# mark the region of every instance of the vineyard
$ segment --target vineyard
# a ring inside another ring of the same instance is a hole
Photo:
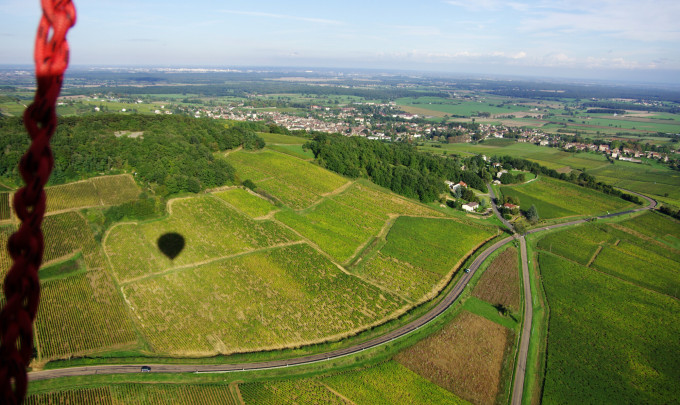
[[[225,191],[214,193],[215,196],[223,200],[238,210],[253,218],[261,217],[266,215],[276,208],[272,203],[241,188],[236,188]]]
[[[0,246],[2,246],[2,250],[0,250],[0,285],[1,287],[4,283],[5,276],[9,270],[12,264],[12,260],[8,253],[6,248],[8,239],[17,229],[17,227],[13,225],[0,226]]]
[[[94,178],[88,180],[56,186],[46,188],[47,200],[47,213],[66,210],[72,210],[89,207],[117,205],[129,201],[135,200],[141,192],[130,175],[117,175],[115,176],[106,176]]]
[[[370,258],[353,271],[395,293],[415,302],[428,298],[436,291],[436,287],[451,274],[455,267],[470,251],[483,243],[495,234],[495,229],[461,222],[454,220],[411,217],[398,217],[386,237],[386,243],[377,254]]]
[[[473,293],[474,296],[494,305],[501,305],[517,313],[520,313],[520,281],[517,249],[513,248],[509,248],[502,252],[499,256],[495,258],[484,272],[475,287]]]
[[[154,351],[188,355],[209,355],[242,351],[268,350],[301,345],[348,336],[395,315],[407,305],[402,300],[343,272],[306,244],[297,244],[287,247],[270,249],[127,283],[122,290],[137,319],[140,330],[149,342]]]
[[[367,369],[335,375],[321,380],[325,384],[332,389],[340,393],[354,403],[375,405],[394,404],[465,404],[466,402],[396,362],[391,361]]]
[[[10,195],[9,193],[5,192],[0,192],[0,221],[7,220],[11,218]]]
[[[316,379],[290,379],[292,380],[275,381],[271,381],[259,383],[240,384],[241,393],[246,404],[269,405],[321,404],[340,405],[347,404],[340,397],[332,392],[325,386]]]
[[[512,196],[518,199],[522,210],[528,210],[532,205],[536,206],[541,219],[551,219],[579,215],[591,215],[621,210],[634,205],[617,197],[607,195],[600,192],[544,176],[537,180],[530,183],[517,186],[507,186],[501,187],[502,195],[507,196]]]
[[[623,222],[620,224],[632,230],[676,249],[680,249],[680,222],[671,219],[661,214],[651,213],[651,214],[639,216]]]
[[[441,213],[407,200],[379,190],[374,186],[370,186],[359,183],[355,183],[338,196],[329,197],[319,204],[308,210],[300,212],[284,211],[277,214],[276,218],[299,232],[341,263],[345,262],[353,256],[358,248],[372,237],[376,235],[392,215],[415,215],[442,216]]]
[[[398,354],[394,359],[416,373],[438,385],[475,404],[494,404],[499,394],[502,382],[501,380],[505,358],[509,354],[508,347],[513,343],[512,332],[506,328],[482,317],[464,310],[451,322],[440,331]]]
[[[91,405],[125,405],[188,404],[207,405],[211,404],[220,405],[236,405],[240,403],[232,395],[227,385],[185,385],[163,384],[122,384],[103,387],[44,393],[29,395],[26,400],[26,405],[52,405],[56,404]]]
[[[550,307],[548,351],[543,400],[544,404],[563,403],[674,403],[680,395],[680,357],[676,356],[680,348],[677,337],[680,332],[680,327],[676,321],[680,305],[677,300],[617,279],[548,253],[540,252],[539,259],[541,274]],[[649,277],[654,277],[654,268],[647,271]]]
[[[228,154],[226,158],[236,169],[238,176],[243,180],[249,179],[255,182],[258,187],[271,194],[293,209],[303,209],[310,206],[325,194],[329,193],[347,183],[346,179],[310,163],[288,155],[267,150],[263,152],[253,153],[239,151]]]
[[[189,266],[193,264],[297,240],[296,236],[290,231],[271,221],[257,221],[228,207],[216,197],[209,195],[171,201],[169,209],[171,214],[165,219],[141,223],[126,223],[115,226],[111,229],[104,242],[105,251],[110,260],[116,277],[121,281],[128,281],[138,277],[150,275],[179,266]],[[185,247],[174,260],[164,255],[156,245],[160,236],[168,233],[178,233],[185,239]]]

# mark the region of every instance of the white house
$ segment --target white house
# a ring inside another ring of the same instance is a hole
[[[463,210],[470,212],[472,212],[480,205],[476,202],[470,202],[462,206]]]

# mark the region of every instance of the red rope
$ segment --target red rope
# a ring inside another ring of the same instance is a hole
[[[49,142],[57,126],[56,103],[62,84],[64,72],[68,64],[69,49],[65,34],[75,24],[76,14],[71,0],[41,0],[43,12],[36,37],[34,58],[36,66],[37,90],[34,101],[24,112],[24,124],[32,141],[30,147],[19,163],[19,169],[26,186],[16,192],[13,200],[16,213],[22,223],[18,231],[11,236],[8,242],[8,248],[13,264],[6,277],[3,288],[6,302],[0,313],[0,404],[18,404],[23,402],[27,387],[27,375],[26,368],[30,362],[33,350],[33,322],[37,313],[40,295],[40,285],[38,277],[38,270],[42,262],[44,244],[41,226],[46,206],[44,187],[49,178],[54,161]]]

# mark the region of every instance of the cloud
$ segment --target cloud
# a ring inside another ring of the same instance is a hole
[[[342,25],[343,22],[335,20],[324,19],[318,18],[313,18],[297,16],[281,14],[270,13],[249,11],[227,10],[220,10],[220,12],[229,14],[244,15],[269,18],[282,19],[294,20],[329,25]]]
[[[496,11],[509,8],[518,11],[527,11],[530,7],[528,4],[515,2],[507,2],[500,0],[475,0],[471,1],[467,0],[447,0],[443,2],[454,6],[466,9],[470,11]]]

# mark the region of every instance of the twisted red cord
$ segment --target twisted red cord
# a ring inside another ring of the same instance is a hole
[[[46,206],[44,187],[49,178],[54,161],[50,146],[50,140],[57,126],[56,103],[61,89],[64,72],[68,64],[69,49],[65,34],[75,24],[76,12],[71,0],[41,0],[43,13],[37,32],[34,57],[36,66],[37,89],[34,101],[24,112],[24,124],[32,141],[30,147],[19,163],[19,169],[26,186],[18,190],[14,196],[14,209],[21,222],[20,229],[9,238],[7,245],[13,264],[7,275],[3,286],[6,302],[0,313],[0,404],[18,404],[23,402],[27,387],[27,368],[33,352],[33,322],[37,313],[40,295],[40,285],[38,277],[38,270],[42,262],[44,244],[41,226]]]

